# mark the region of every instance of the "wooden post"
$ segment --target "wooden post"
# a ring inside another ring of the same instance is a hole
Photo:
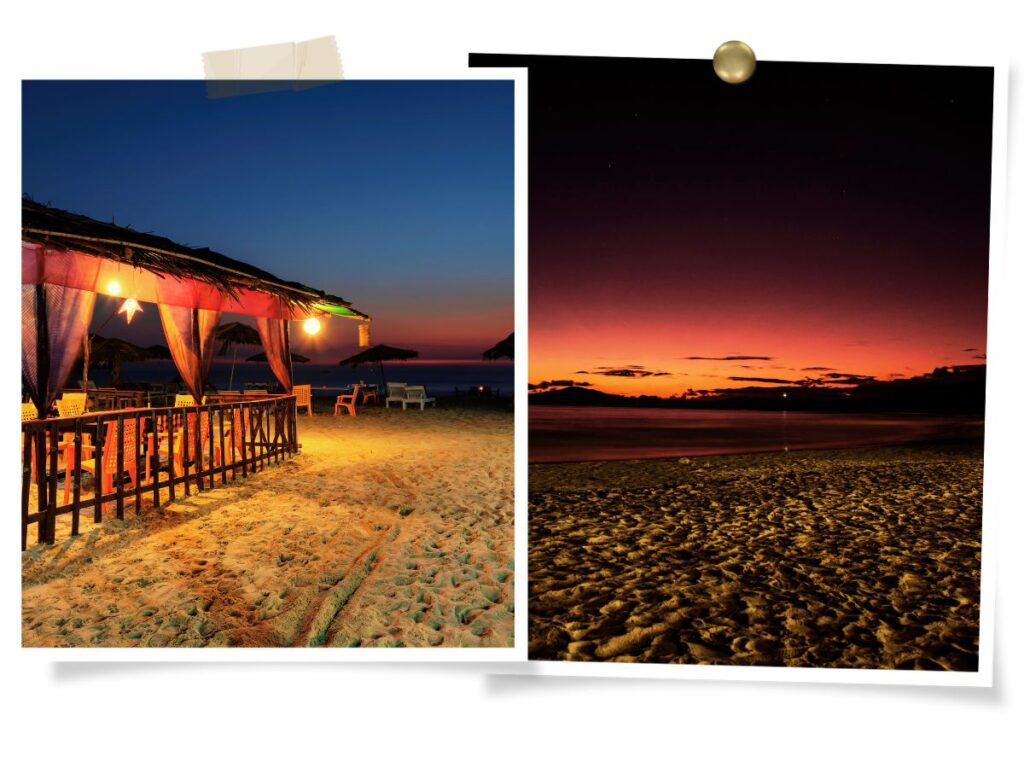
[[[173,410],[170,410],[168,418],[168,466],[169,488],[169,500],[173,502],[176,497],[176,484],[174,460],[175,444],[175,420]]]
[[[149,443],[152,447],[152,451],[147,454],[147,461],[153,485],[152,489],[153,497],[153,504],[155,509],[160,506],[159,479],[160,470],[159,463],[159,432],[157,414],[155,409],[150,409],[149,422],[150,438]]]
[[[134,417],[135,421],[134,459],[135,487],[135,513],[137,517],[141,513],[142,481],[144,475],[141,457],[141,445],[143,438],[143,433],[144,423],[141,418],[137,411]]]
[[[117,442],[116,451],[116,473],[114,486],[116,493],[116,516],[118,520],[124,520],[124,494],[123,477],[125,469],[124,464],[124,417],[122,413],[117,416],[116,427]],[[97,465],[97,478],[101,477],[102,470],[101,466]]]
[[[102,523],[102,505],[100,501],[102,494],[102,485],[100,472],[103,465],[103,451],[105,440],[105,431],[103,427],[103,420],[101,416],[97,416],[97,426],[96,445],[94,454],[95,462],[96,474],[94,474],[94,523]]]
[[[184,484],[184,492],[185,496],[190,496],[189,470],[188,459],[191,452],[191,447],[189,431],[189,420],[187,411],[185,411],[182,423],[182,448],[181,452]]]
[[[66,467],[66,483],[73,482],[72,535],[76,537],[79,533],[81,505],[81,457],[83,440],[82,435],[82,419],[78,417],[75,421],[75,429],[73,442],[74,458],[73,467]]]
[[[59,435],[56,421],[51,421],[49,425],[49,468],[47,502],[47,543],[51,544],[55,543],[55,530],[57,499],[57,482],[59,451]]]
[[[34,440],[32,435],[32,431],[23,424],[22,428],[23,442],[22,494],[21,502],[22,522],[22,552],[27,548],[28,512],[32,479],[32,464]]]
[[[227,480],[227,471],[226,467],[227,461],[227,455],[225,449],[224,420],[224,406],[220,404],[217,408],[218,418],[221,465],[221,472],[222,484],[226,484]]]

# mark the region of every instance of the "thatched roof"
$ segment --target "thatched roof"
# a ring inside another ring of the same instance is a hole
[[[503,358],[514,359],[514,331],[504,339],[491,348],[482,353],[482,358],[486,360],[496,360]]]
[[[379,344],[347,358],[338,363],[343,366],[347,365],[354,368],[360,365],[370,363],[378,363],[386,361],[402,361],[419,357],[418,351],[392,347],[387,345]]]
[[[368,316],[351,308],[351,304],[340,297],[328,294],[296,282],[285,281],[265,271],[205,248],[192,248],[162,237],[50,207],[24,197],[22,216],[22,240],[49,247],[82,252],[178,279],[192,279],[211,284],[232,296],[240,288],[259,291],[279,298],[291,305],[363,318]]]

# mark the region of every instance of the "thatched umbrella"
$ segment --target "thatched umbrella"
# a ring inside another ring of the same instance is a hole
[[[233,378],[237,354],[237,347],[241,345],[259,346],[262,342],[258,332],[254,327],[240,322],[233,322],[219,326],[216,332],[216,337],[222,343],[216,354],[220,355],[226,355],[228,351],[232,350],[232,363],[229,381],[229,390],[233,389]]]
[[[340,361],[339,365],[347,365],[353,368],[363,364],[377,363],[383,392],[386,385],[384,374],[383,362],[395,360],[408,360],[419,356],[417,351],[392,347],[382,344],[371,347],[362,352]]]
[[[482,353],[482,358],[486,360],[497,360],[503,358],[514,359],[514,332],[508,335],[505,339],[497,343],[496,345]]]
[[[171,359],[170,351],[166,346],[158,345],[147,347],[141,347],[125,340],[94,335],[91,339],[90,359],[97,368],[111,368],[111,384],[115,389],[120,387],[121,368],[124,362],[134,362],[152,359]]]

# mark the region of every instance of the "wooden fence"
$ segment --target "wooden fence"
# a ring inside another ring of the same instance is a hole
[[[23,457],[21,499],[22,551],[28,546],[28,528],[36,523],[38,542],[53,544],[56,538],[56,521],[60,515],[71,514],[70,535],[78,535],[82,513],[90,513],[97,524],[112,510],[117,519],[124,519],[125,508],[130,505],[138,515],[147,499],[156,507],[167,501],[197,493],[276,463],[298,451],[295,398],[291,395],[187,407],[144,408],[88,413],[72,418],[50,418],[22,423]],[[83,477],[91,477],[92,493],[83,494]]]

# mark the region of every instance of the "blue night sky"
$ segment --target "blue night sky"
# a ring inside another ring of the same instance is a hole
[[[474,358],[513,328],[513,84],[509,81],[344,82],[309,88],[209,100],[204,82],[34,81],[23,85],[23,191],[39,202],[161,235],[188,245],[208,247],[276,274],[341,296],[373,317],[373,342],[417,349],[425,359]],[[295,337],[295,348],[319,361],[336,360],[356,351],[356,323],[334,319],[315,341]],[[130,327],[102,332],[151,343],[161,338],[155,311],[145,311]],[[97,304],[95,327],[109,312],[107,299]]]

